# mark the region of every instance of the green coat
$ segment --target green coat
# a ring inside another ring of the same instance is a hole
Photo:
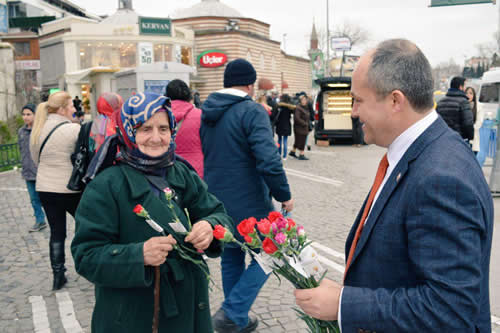
[[[92,319],[92,332],[132,332],[136,333],[151,332],[152,327],[153,309],[154,267],[144,266],[143,245],[146,240],[159,234],[146,223],[145,219],[132,212],[137,203],[143,205],[153,220],[164,227],[173,220],[173,215],[167,206],[167,202],[163,194],[158,195],[154,193],[149,183],[142,173],[126,165],[107,168],[87,186],[76,213],[76,229],[71,248],[77,272],[94,284],[96,301]],[[160,319],[159,332],[186,333],[198,333],[213,332],[210,313],[208,293],[208,282],[203,272],[195,265],[189,261],[179,258],[176,251],[172,251],[161,266],[160,293]],[[187,209],[193,223],[202,219],[209,221],[212,225],[221,224],[228,226],[232,223],[221,202],[208,192],[205,183],[182,163],[176,162],[168,171],[166,178],[170,186],[175,192],[182,207]],[[222,251],[222,244],[215,239],[205,253],[209,257],[219,256]],[[178,206],[174,205],[177,215],[187,230],[188,224],[186,216]]]

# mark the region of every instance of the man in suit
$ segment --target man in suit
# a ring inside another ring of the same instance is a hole
[[[354,99],[353,114],[361,119],[366,142],[387,148],[370,194],[363,206],[346,241],[346,269],[343,285],[324,279],[318,288],[295,291],[296,302],[305,312],[316,318],[327,320],[338,320],[343,333],[360,332],[491,332],[489,293],[489,267],[493,226],[493,205],[487,184],[471,150],[456,132],[450,129],[433,109],[433,81],[429,62],[417,46],[408,40],[386,40],[362,57],[353,75],[351,91]]]

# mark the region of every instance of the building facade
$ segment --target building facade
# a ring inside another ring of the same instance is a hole
[[[226,62],[239,58],[245,58],[253,64],[257,72],[257,82],[263,82],[270,81],[277,92],[291,94],[302,91],[312,92],[310,59],[288,55],[282,51],[280,42],[272,40],[270,36],[270,25],[255,19],[243,17],[240,13],[217,0],[202,0],[201,2],[189,8],[178,11],[173,14],[173,24],[177,27],[182,27],[194,31],[195,45],[194,51],[196,58],[197,80],[193,81],[193,85],[199,92],[203,100],[212,92],[223,88],[224,62],[216,66],[204,64],[202,55],[210,51],[217,51],[225,56]],[[269,88],[261,84],[261,88]]]

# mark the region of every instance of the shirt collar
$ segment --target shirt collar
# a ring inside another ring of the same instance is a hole
[[[249,95],[241,90],[232,88],[227,88],[217,91],[217,93],[228,94],[237,96],[242,97],[247,97],[245,96]]]
[[[393,168],[400,160],[407,150],[416,139],[438,118],[437,112],[433,109],[430,113],[407,129],[401,134],[389,145],[387,155],[389,164],[389,168]]]

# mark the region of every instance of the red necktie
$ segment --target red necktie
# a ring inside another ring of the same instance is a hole
[[[389,163],[388,164],[387,154],[385,154],[380,162],[374,182],[360,221],[358,227],[356,231],[355,236],[351,245],[345,269],[344,276],[344,281],[354,255],[355,250],[363,228],[367,217],[377,192],[384,179]]]

